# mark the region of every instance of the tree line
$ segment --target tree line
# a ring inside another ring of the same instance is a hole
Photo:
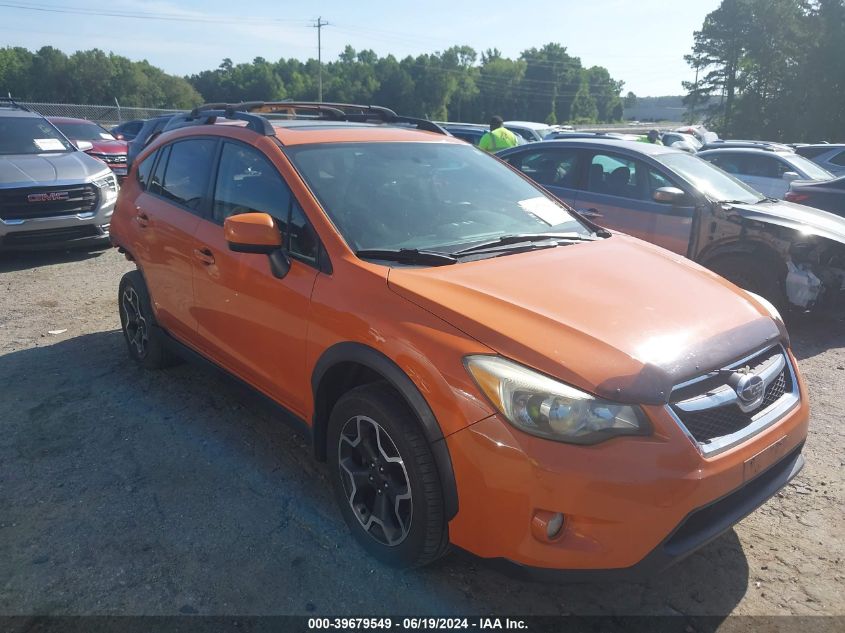
[[[703,112],[721,136],[793,141],[845,140],[845,0],[723,0],[718,8],[706,16],[701,30],[695,32],[692,52],[684,58],[697,74],[697,81],[683,83],[688,94],[684,100],[691,109]],[[704,109],[699,105],[709,100],[711,104]]]
[[[322,65],[322,94],[325,101],[386,105],[402,114],[434,119],[485,122],[493,115],[550,123],[583,123],[620,121],[623,115],[622,82],[611,77],[606,68],[599,66],[585,67],[560,44],[552,43],[523,51],[517,59],[506,58],[497,48],[479,53],[469,46],[454,46],[444,51],[398,59],[391,54],[381,57],[371,50],[357,51],[348,45],[337,59]],[[48,45],[35,52],[15,47],[0,48],[0,90],[22,100],[103,104],[119,99],[121,105],[187,109],[203,102],[288,99],[317,101],[320,70],[317,60],[281,59],[275,62],[259,57],[249,63],[235,64],[227,58],[217,68],[186,77],[172,76],[144,61],[137,62],[98,50],[80,51],[69,56]]]

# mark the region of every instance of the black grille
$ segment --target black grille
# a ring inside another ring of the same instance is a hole
[[[22,246],[45,243],[64,242],[103,235],[95,225],[85,225],[84,226],[37,230],[33,231],[21,231],[8,234],[2,238],[2,244],[9,247],[14,246]]]
[[[0,217],[4,220],[27,219],[72,215],[91,212],[97,208],[98,202],[98,192],[97,187],[91,184],[78,185],[22,188],[0,190]]]
[[[686,412],[675,406],[671,408],[697,442],[705,443],[713,439],[737,432],[751,424],[757,416],[780,399],[788,391],[792,391],[792,379],[787,367],[767,387],[763,402],[755,411],[745,413],[737,405],[733,404],[695,412]],[[706,392],[714,386],[712,379],[684,389],[680,395],[672,398],[674,403]],[[748,365],[752,367],[758,366],[773,356],[772,351],[768,352],[749,361]],[[718,378],[715,385],[724,384],[724,379]]]

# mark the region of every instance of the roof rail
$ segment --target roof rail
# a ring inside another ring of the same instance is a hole
[[[176,114],[165,126],[161,132],[165,132],[194,125],[207,125],[214,124],[219,117],[230,120],[241,120],[247,123],[247,128],[265,136],[273,136],[275,132],[267,119],[259,115],[237,110],[238,106],[246,106],[250,104],[208,104],[197,108],[186,114]]]
[[[273,118],[294,119],[316,119],[367,123],[372,122],[412,126],[418,129],[445,135],[450,135],[444,128],[434,122],[424,119],[397,115],[393,110],[381,106],[337,103],[329,102],[301,102],[288,100],[268,102],[258,101],[235,103],[209,103],[198,107],[187,114],[178,114],[168,123],[163,131],[167,131],[191,125],[214,124],[217,118],[222,118],[247,121],[247,128],[266,136],[273,136],[275,133],[268,120]]]
[[[11,95],[9,92],[7,97],[0,96],[0,105],[7,104],[12,107],[26,111],[31,112],[29,108],[23,105],[18,103]]]

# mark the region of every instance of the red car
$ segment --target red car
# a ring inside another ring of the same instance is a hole
[[[92,149],[81,148],[89,154],[105,162],[120,179],[127,175],[127,157],[128,143],[123,140],[118,140],[108,131],[94,122],[85,119],[58,117],[48,117],[49,121],[54,125],[70,140],[78,146],[80,141],[86,141],[92,144]]]

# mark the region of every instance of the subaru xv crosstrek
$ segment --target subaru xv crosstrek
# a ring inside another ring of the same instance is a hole
[[[53,125],[42,116],[18,105],[10,99],[0,99],[0,250],[109,246],[109,227],[117,196],[117,180],[107,165],[77,148]]]
[[[445,553],[451,544],[519,570],[546,575],[636,575],[658,571],[715,538],[776,493],[801,469],[809,402],[781,319],[772,305],[685,258],[629,236],[600,229],[494,157],[447,135],[428,121],[414,125],[383,108],[286,103],[287,115],[274,119],[272,103],[197,109],[141,151],[120,193],[111,240],[138,268],[122,277],[118,291],[119,314],[129,355],[146,368],[162,368],[182,356],[210,361],[277,404],[280,420],[292,421],[308,433],[317,459],[326,461],[340,510],[355,538],[378,559],[403,567],[427,564]]]

